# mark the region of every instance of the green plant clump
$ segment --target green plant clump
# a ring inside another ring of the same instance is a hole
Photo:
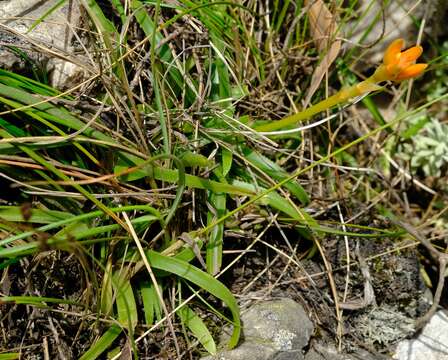
[[[306,258],[315,261],[320,273],[329,280],[332,299],[328,303],[337,316],[325,316],[342,339],[344,315],[337,303],[346,295],[352,297],[349,273],[345,290],[338,289],[332,271],[346,270],[357,257],[350,253],[351,240],[402,236],[404,231],[387,228],[370,213],[390,205],[381,182],[370,169],[378,143],[401,122],[448,97],[445,93],[386,122],[370,96],[362,99],[378,126],[368,129],[369,123],[347,115],[358,97],[379,89],[361,81],[361,89],[346,82],[374,74],[359,74],[353,65],[366,57],[367,41],[344,53],[340,41],[347,23],[370,22],[362,38],[366,39],[382,11],[372,17],[368,10],[358,12],[355,0],[332,2],[314,1],[314,15],[306,1],[217,1],[81,0],[77,2],[58,0],[40,19],[29,22],[29,33],[59,7],[79,3],[84,19],[73,42],[82,45],[73,54],[43,44],[39,49],[80,66],[86,76],[75,87],[63,92],[50,86],[36,71],[33,78],[0,68],[0,279],[5,280],[0,297],[0,311],[6,307],[11,331],[4,331],[0,343],[12,358],[23,349],[22,358],[35,358],[34,350],[54,327],[73,337],[74,351],[68,358],[194,358],[239,345],[241,330],[239,302],[253,287],[269,296],[281,286],[319,291],[300,261]],[[440,176],[448,164],[448,126],[434,119],[418,125],[399,150],[400,156],[427,175]],[[401,46],[380,67],[383,76],[391,69],[394,76],[377,78],[378,82],[408,78],[414,59],[400,63]],[[61,321],[39,326],[32,318],[21,321],[30,308]],[[346,243],[345,265],[335,267],[333,246],[343,237]],[[217,333],[228,325],[232,330],[227,342],[219,345]],[[321,101],[325,104],[302,114],[299,124],[295,115]],[[305,272],[308,277],[298,286],[290,286]],[[430,59],[418,47],[417,53],[425,63]],[[234,268],[243,269],[239,283]],[[388,86],[406,88],[408,82]],[[73,316],[76,326],[69,325],[68,316]],[[280,120],[289,117],[287,129]],[[64,275],[75,279],[64,283]],[[327,20],[333,24],[322,29]],[[329,300],[320,294],[316,299]]]
[[[412,137],[410,141],[404,143],[399,146],[398,156],[402,159],[409,162],[410,166],[413,171],[422,170],[425,176],[430,176],[439,177],[446,171],[448,164],[448,125],[440,122],[437,118],[431,118],[416,135]]]

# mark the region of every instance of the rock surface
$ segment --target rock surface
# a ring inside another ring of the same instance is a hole
[[[275,300],[257,304],[250,308],[242,317],[244,328],[244,333],[245,339],[263,339],[271,343],[274,348],[280,351],[296,350],[300,350],[307,345],[314,329],[312,322],[309,319],[302,306],[290,299],[286,299]]]
[[[0,45],[0,66],[18,72],[26,71],[30,72],[34,63],[44,67],[50,74],[50,84],[56,87],[70,87],[69,81],[77,82],[84,72],[82,67],[78,66],[79,61],[73,54],[72,42],[74,38],[73,29],[80,25],[81,17],[81,7],[77,0],[67,1],[47,16],[43,16],[60,1],[57,0],[1,0],[0,5],[0,42],[9,46]],[[35,22],[43,17],[42,21]]]
[[[304,359],[305,360],[360,360],[358,359],[367,360],[381,360],[384,358],[379,358],[363,350],[359,349],[356,353],[351,355],[338,353],[335,347],[331,345],[314,344],[312,348],[308,351]]]
[[[448,360],[448,316],[446,312],[442,311],[438,311],[432,318],[430,322],[426,325],[420,334],[415,339],[409,340],[405,340],[399,343],[397,347],[396,353],[393,358],[400,360]]]
[[[238,348],[228,351],[222,351],[217,356],[203,358],[203,360],[281,360],[303,360],[302,350],[308,343],[314,329],[313,323],[309,319],[302,306],[290,299],[285,298],[281,299],[268,301],[254,305],[246,312],[241,315],[243,326],[244,341]]]

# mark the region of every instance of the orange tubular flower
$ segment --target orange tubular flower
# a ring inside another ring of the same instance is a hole
[[[390,44],[386,51],[383,59],[383,63],[379,66],[372,76],[357,84],[342,89],[337,93],[322,101],[302,111],[279,120],[254,127],[256,131],[269,133],[298,123],[334,106],[345,102],[353,98],[375,91],[383,89],[377,84],[388,80],[398,82],[416,77],[422,74],[428,65],[426,64],[415,64],[415,62],[421,55],[423,50],[421,46],[414,46],[402,52],[401,50],[404,45],[404,39],[397,39]]]
[[[390,44],[385,53],[383,61],[373,76],[375,82],[379,82],[388,80],[395,81],[401,81],[416,77],[422,74],[428,64],[414,64],[417,58],[419,58],[423,50],[421,46],[415,46],[405,51],[401,51],[404,45],[404,39],[397,39]]]

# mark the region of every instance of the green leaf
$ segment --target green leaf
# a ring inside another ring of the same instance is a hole
[[[96,226],[85,229],[84,225],[78,228],[72,229],[66,235],[63,230],[60,234],[53,236],[47,240],[47,245],[65,249],[66,246],[71,247],[71,241],[77,240],[78,241],[86,238],[90,239],[101,234],[106,234],[111,231],[121,228],[119,224],[110,224],[112,225]],[[0,247],[0,258],[5,257],[13,257],[26,254],[30,254],[38,250],[40,244],[37,240],[26,244],[12,246],[14,247],[4,248]],[[153,222],[156,218],[151,215],[145,215],[140,217],[132,219],[131,223],[137,226],[140,224],[147,225]],[[0,245],[11,242],[15,240],[25,238],[35,233],[31,231],[5,239],[0,244]],[[48,224],[46,228],[50,227]],[[44,229],[46,227],[40,227]]]
[[[87,352],[82,355],[79,360],[95,360],[106,350],[108,349],[113,342],[120,334],[122,331],[120,327],[114,325],[107,330],[90,348]]]
[[[381,126],[386,124],[386,122],[382,115],[377,106],[370,96],[366,96],[362,101],[363,103],[371,114],[374,120]],[[391,131],[390,129],[387,130]]]
[[[114,49],[113,42],[118,38],[119,34],[112,21],[107,18],[99,5],[96,1],[88,0],[80,0],[81,4],[83,5],[92,21],[97,28],[100,34],[100,38],[104,44],[105,48],[111,51]]]
[[[45,297],[33,296],[4,296],[0,298],[0,303],[12,302],[16,304],[24,304],[36,306],[42,306],[46,303],[61,304],[66,304],[80,306],[84,306],[76,301],[56,298]]]
[[[115,272],[113,276],[113,283],[116,293],[116,301],[118,316],[118,321],[122,326],[127,328],[133,332],[138,323],[138,316],[136,303],[133,291],[130,280],[127,277],[125,271],[121,272]]]
[[[222,176],[225,177],[229,172],[231,168],[233,160],[233,155],[231,151],[225,148],[222,148],[221,150],[222,164]]]
[[[179,158],[184,162],[186,167],[190,167],[197,166],[203,168],[213,165],[213,162],[203,155],[191,152],[192,151],[186,151],[180,155]]]
[[[0,354],[0,360],[12,360],[19,359],[20,355],[20,353],[3,353],[5,354]]]
[[[107,262],[105,269],[104,274],[102,281],[100,302],[101,312],[104,314],[110,314],[112,309],[113,303],[113,298],[112,275],[112,262],[110,258]]]
[[[233,331],[228,344],[229,349],[235,347],[238,343],[241,330],[241,325],[238,305],[232,293],[222,283],[206,272],[202,271],[190,264],[178,259],[162,255],[154,251],[150,250],[147,256],[150,263],[153,268],[166,271],[188,280],[221,300],[226,304],[231,312],[233,319]]]
[[[211,355],[216,355],[216,345],[207,327],[199,316],[189,307],[186,305],[177,311],[177,312],[183,324],[187,327],[203,346]]]
[[[0,95],[18,102],[15,107],[19,107],[24,105],[41,104],[33,106],[33,111],[48,120],[75,130],[79,130],[85,127],[85,123],[69,113],[66,108],[54,106],[50,103],[41,103],[41,98],[26,91],[9,86],[1,84],[4,79],[0,78]],[[86,136],[90,136],[99,140],[109,141],[112,139],[100,132],[89,127],[83,132]]]
[[[72,214],[64,212],[44,209],[33,208],[25,211],[31,216],[26,221],[24,218],[24,211],[22,207],[18,206],[0,206],[0,218],[6,221],[13,222],[22,222],[27,221],[31,223],[50,224],[58,221],[72,218],[74,216]]]
[[[247,191],[247,190],[225,183],[210,180],[189,174],[185,174],[185,185],[192,188],[205,189],[218,193],[228,193],[238,195],[253,195],[253,193]],[[133,173],[122,177],[123,181],[134,181],[146,177],[168,182],[173,183],[177,183],[179,180],[179,172],[175,170],[157,167],[152,167],[148,166],[148,167],[134,171]],[[117,173],[130,168],[130,166],[119,165],[114,168],[114,172]],[[137,165],[144,161],[139,158],[133,156],[132,159],[135,163]]]
[[[245,158],[249,162],[260,171],[265,173],[275,180],[277,181],[281,181],[291,176],[278,165],[259,153],[246,147],[243,150]],[[299,183],[295,180],[292,180],[284,185],[301,203],[305,205],[309,203],[310,199],[307,193]]]
[[[284,198],[276,192],[269,192],[262,198],[258,202],[262,204],[268,205],[289,216],[298,222],[313,227],[317,227],[318,225],[317,221],[310,216],[305,210],[293,206],[288,200]],[[248,190],[252,189],[255,190],[255,186],[245,183],[238,181],[234,181],[233,184],[246,188]],[[264,191],[266,190],[260,187],[259,191]]]
[[[211,229],[209,236],[209,240],[206,247],[206,264],[208,273],[213,275],[219,272],[222,264],[222,257],[224,234],[224,223],[219,223]],[[214,213],[208,210],[207,219],[207,224],[211,224],[226,213],[226,194],[216,194],[212,193],[209,198],[210,205],[214,208]]]
[[[40,82],[21,75],[16,74],[4,69],[0,69],[0,82],[13,87],[28,91],[35,94],[39,94],[47,96],[53,96],[59,94],[57,90],[47,85]],[[64,96],[63,99],[72,99],[68,96]]]
[[[425,116],[421,116],[415,123],[409,125],[400,135],[403,139],[409,139],[416,135],[429,121],[429,117]]]
[[[24,239],[34,234],[36,231],[45,232],[56,229],[62,226],[67,225],[72,223],[85,221],[99,217],[104,217],[105,215],[102,211],[98,210],[75,216],[62,220],[56,221],[47,225],[42,226],[32,231],[27,231],[20,234],[9,237],[4,239],[0,241],[0,246],[5,245],[17,240]],[[132,211],[143,211],[148,212],[155,215],[155,219],[160,220],[161,216],[159,212],[153,208],[149,206],[145,205],[130,205],[126,206],[111,208],[109,210],[115,213],[121,212]],[[81,234],[78,236],[82,237]]]
[[[144,308],[145,320],[146,325],[150,326],[154,324],[154,318],[158,320],[162,319],[162,307],[159,300],[156,290],[153,284],[149,282],[142,282],[140,286],[140,290]],[[160,279],[159,282],[160,285]]]

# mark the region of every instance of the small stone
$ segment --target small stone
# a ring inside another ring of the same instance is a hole
[[[410,340],[405,340],[398,343],[394,359],[403,360],[448,360],[448,317],[445,311],[438,311],[431,319],[429,323],[424,328],[417,338]]]
[[[213,356],[209,356],[201,358],[201,360],[272,360],[276,352],[276,350],[269,345],[265,345],[261,343],[257,343],[245,342],[236,348],[231,350],[220,351],[217,355]]]
[[[268,301],[254,305],[247,312],[242,315],[242,319],[244,326],[244,335],[246,340],[253,338],[263,339],[272,343],[272,346],[279,351],[298,350],[302,349],[307,345],[314,330],[313,324],[309,319],[301,305],[290,299],[284,299]]]
[[[323,344],[315,343],[311,349],[307,353],[304,359],[307,360],[360,360],[358,359],[367,360],[378,360],[377,357],[361,349],[358,350],[353,356],[348,354],[342,353],[338,353],[337,349],[333,345],[327,344]]]
[[[304,360],[302,350],[307,345],[314,330],[313,324],[309,319],[301,305],[290,299],[284,298],[255,304],[242,314],[241,318],[243,326],[244,342],[234,349],[221,351],[215,356],[208,356],[201,360]]]
[[[303,360],[304,358],[304,357],[301,351],[288,351],[286,352],[281,352],[276,355],[273,359],[274,360]]]
[[[0,39],[3,44],[9,44],[0,46],[0,66],[15,72],[29,71],[30,62],[42,66],[46,65],[46,69],[50,74],[50,82],[52,86],[59,88],[68,88],[74,83],[73,79],[86,76],[84,68],[76,65],[85,61],[80,56],[75,56],[72,44],[74,37],[72,30],[80,26],[81,20],[81,6],[78,0],[74,0],[59,7],[44,18],[38,25],[35,20],[41,19],[59,0],[49,0],[45,1],[35,0],[1,0],[0,9],[2,27],[0,31]],[[22,55],[15,51],[11,47],[19,48]],[[48,52],[38,48],[39,45],[50,51]],[[52,54],[60,54],[60,58]],[[68,59],[74,59],[73,63]]]

